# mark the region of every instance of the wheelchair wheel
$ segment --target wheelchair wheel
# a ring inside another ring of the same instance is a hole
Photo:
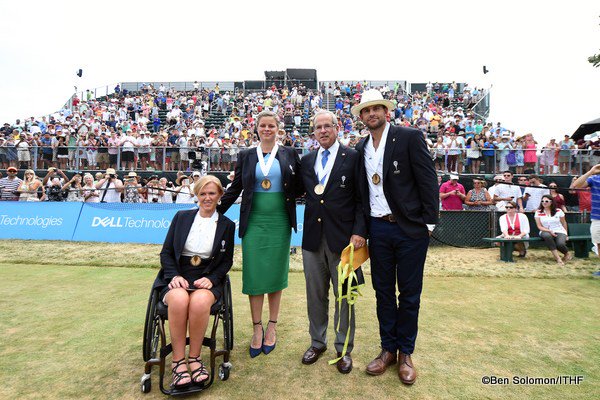
[[[231,364],[229,363],[222,363],[219,368],[219,379],[222,381],[226,381],[229,377],[231,368]]]
[[[141,387],[142,394],[143,393],[149,393],[151,390],[151,380],[150,376],[146,376],[145,374],[143,378],[142,376]]]
[[[233,324],[233,314],[232,293],[230,281],[228,275],[225,282],[224,299],[223,326],[224,334],[225,348],[231,351],[233,348],[234,337]]]
[[[155,358],[158,347],[159,339],[159,330],[158,319],[156,315],[156,308],[159,300],[158,298],[159,294],[157,290],[152,290],[149,299],[144,327],[143,346],[143,358],[145,362],[153,358]]]

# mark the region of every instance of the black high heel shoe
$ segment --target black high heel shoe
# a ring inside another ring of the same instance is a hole
[[[262,346],[258,348],[253,348],[250,344],[249,349],[249,354],[251,358],[254,358],[261,354],[262,350],[263,352],[263,348]],[[262,336],[261,343],[264,343],[264,328],[262,328]],[[262,327],[262,321],[258,321],[260,322],[253,322],[253,325],[261,325]]]
[[[264,342],[264,333],[263,335],[263,341],[262,352],[266,355],[273,351],[274,350],[276,346],[276,342],[271,345],[265,345]],[[268,323],[276,324],[277,322],[278,321],[269,320]]]

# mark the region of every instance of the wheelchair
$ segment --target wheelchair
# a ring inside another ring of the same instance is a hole
[[[232,294],[229,274],[224,279],[223,297],[211,307],[210,314],[213,318],[212,329],[209,322],[206,333],[210,332],[210,336],[203,339],[202,346],[210,348],[210,376],[208,380],[199,385],[192,385],[185,389],[165,388],[164,376],[166,371],[170,371],[170,368],[166,368],[166,358],[172,351],[172,346],[167,340],[167,335],[165,329],[165,323],[168,319],[168,307],[159,298],[160,290],[153,287],[150,294],[146,314],[143,339],[143,359],[145,363],[145,371],[141,379],[141,393],[149,393],[151,389],[151,377],[152,367],[159,366],[159,386],[162,393],[173,396],[186,395],[203,391],[211,386],[215,378],[215,367],[217,357],[223,357],[223,361],[219,367],[218,376],[221,381],[226,381],[229,377],[232,366],[230,362],[230,354],[233,348],[233,315]],[[217,349],[217,333],[220,320],[222,322],[223,340],[223,349]],[[189,345],[189,336],[186,340],[186,345]]]

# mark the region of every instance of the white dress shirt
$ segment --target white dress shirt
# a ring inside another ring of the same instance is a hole
[[[314,169],[316,174],[319,181],[325,173],[326,174],[325,179],[323,185],[326,186],[330,176],[337,154],[339,148],[339,144],[337,139],[332,146],[328,149],[330,153],[326,164],[324,169],[321,170],[322,160],[323,153],[325,149],[322,147],[319,148],[315,162]],[[322,171],[321,175],[318,174]]]
[[[381,217],[392,213],[383,191],[383,163],[385,147],[390,124],[386,123],[378,148],[381,152],[381,156],[377,163],[376,156],[376,151],[373,145],[373,139],[372,137],[366,142],[364,154],[365,154],[365,166],[369,188],[370,215],[374,217]],[[372,176],[376,173],[379,175],[381,179],[380,183],[375,185],[372,180]]]
[[[195,216],[194,221],[191,227],[182,251],[182,256],[192,256],[197,255],[203,258],[209,258],[212,252],[217,224],[218,218],[218,213],[215,211],[212,216],[207,218],[201,217],[199,211]]]

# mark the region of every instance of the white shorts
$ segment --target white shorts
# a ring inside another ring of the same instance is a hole
[[[591,235],[591,239],[594,244],[599,245],[600,243],[600,220],[592,220],[591,222],[590,231]]]

